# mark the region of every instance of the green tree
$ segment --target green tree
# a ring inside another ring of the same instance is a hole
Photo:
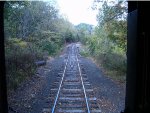
[[[36,1],[16,1],[14,2],[10,1],[6,1],[5,3],[4,14],[4,20],[5,40],[6,62],[7,73],[8,81],[8,87],[10,88],[14,87],[13,88],[17,87],[19,83],[20,83],[27,77],[34,74],[36,67],[35,62],[41,60],[46,60],[47,56],[49,55],[53,56],[59,53],[59,52],[65,43],[65,40],[68,39],[74,41],[75,39],[76,31],[74,27],[68,20],[63,18],[59,13],[59,11],[56,7],[54,3],[50,2]]]
[[[87,40],[88,37],[92,35],[94,27],[92,27],[94,26],[89,24],[83,23],[81,23],[76,26],[74,27],[76,27],[78,40],[79,40],[84,44],[86,44]]]
[[[127,19],[126,21],[127,13],[127,3],[124,1],[113,1],[115,0],[110,1],[106,0],[102,1],[96,0],[94,3],[94,9],[98,9],[98,13],[97,17],[98,25],[95,27],[94,32],[88,39],[87,37],[87,43],[88,49],[92,56],[94,57],[98,64],[104,68],[106,72],[110,73],[109,74],[114,76],[119,75],[125,75],[126,71],[126,51],[127,31]]]
[[[115,44],[120,47],[125,51],[126,51],[126,45],[127,29],[127,23],[126,19],[127,13],[127,5],[124,1],[120,1],[116,3],[112,4],[105,1],[104,2],[102,6],[103,7],[99,9],[99,13],[98,14],[97,19],[99,23],[99,29],[104,29],[105,32],[112,41],[113,43],[117,43]]]

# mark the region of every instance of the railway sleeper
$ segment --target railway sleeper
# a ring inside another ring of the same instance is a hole
[[[69,95],[78,94],[83,94],[84,96],[84,93],[83,92],[79,92],[75,91],[73,92],[63,91],[65,92],[61,92],[61,94],[65,95],[69,94],[67,95],[71,94]],[[89,95],[93,95],[93,92],[91,91],[87,93],[87,97],[89,97]]]
[[[83,109],[79,110],[73,109],[69,110],[60,109],[56,111],[58,112],[56,113],[87,113],[87,110],[81,110]],[[92,110],[91,113],[101,113],[101,110]]]
[[[70,86],[66,85],[62,87],[66,89],[68,88],[71,89],[79,89],[83,86],[81,85],[71,85],[73,86],[69,85]]]
[[[83,92],[83,89],[64,89],[63,87],[62,92],[66,92],[64,91],[69,92]],[[93,92],[93,89],[86,89],[86,92]],[[52,90],[56,90],[58,89],[54,89]]]
[[[73,82],[75,83],[70,82],[68,83],[69,82],[63,84],[66,85],[70,86],[77,85],[81,85],[81,83],[77,83]],[[90,86],[92,84],[83,84],[86,86]]]
[[[85,101],[85,98],[75,97],[60,97],[59,100],[74,101]],[[92,97],[94,98],[86,98],[90,101],[95,101],[96,99],[96,97]]]
[[[59,109],[71,110],[72,109],[85,109],[86,111],[87,107],[86,104],[83,106],[76,106],[78,105],[72,106],[60,106]],[[94,107],[90,108],[90,110],[99,110],[99,108],[97,107]]]

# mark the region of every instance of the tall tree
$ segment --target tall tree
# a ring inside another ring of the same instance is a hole
[[[124,1],[117,1],[119,2],[112,1],[110,2],[104,1],[102,6],[103,7],[99,8],[99,12],[97,16],[97,20],[99,24],[98,27],[99,25],[99,30],[104,29],[105,33],[107,34],[109,39],[112,40],[113,43],[115,43],[120,47],[125,50],[126,50],[126,45],[127,29],[127,19],[126,21],[127,13],[127,3]]]

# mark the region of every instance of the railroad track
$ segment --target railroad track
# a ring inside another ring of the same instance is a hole
[[[83,65],[82,65],[79,63],[77,47],[76,48],[76,44],[72,44],[72,45],[68,47],[68,51],[64,67],[62,71],[58,73],[57,77],[57,81],[53,84],[53,87],[50,94],[49,101],[50,105],[49,108],[47,108],[43,109],[43,113],[101,113],[101,111],[96,101],[96,99],[94,96],[93,90],[91,85],[89,82],[85,72],[84,69]]]

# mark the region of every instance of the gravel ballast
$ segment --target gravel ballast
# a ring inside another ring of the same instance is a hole
[[[83,64],[85,68],[85,73],[87,74],[89,82],[92,84],[95,94],[96,98],[97,97],[99,105],[103,113],[119,113],[124,110],[125,102],[125,85],[126,84],[122,83],[119,84],[110,78],[104,75],[100,69],[92,62],[92,60],[85,58],[81,57],[80,60],[82,65]]]

